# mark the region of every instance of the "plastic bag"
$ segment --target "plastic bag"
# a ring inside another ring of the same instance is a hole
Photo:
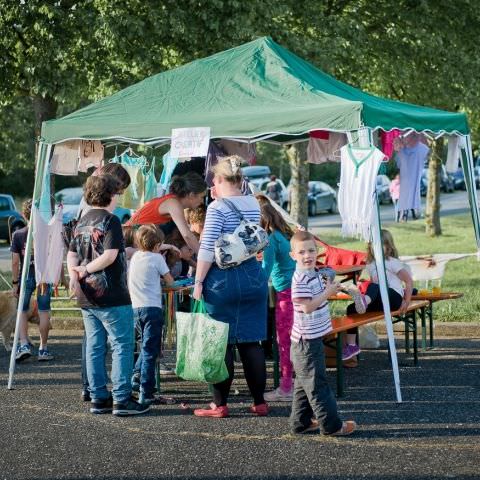
[[[375,349],[380,347],[380,342],[376,331],[373,325],[364,325],[359,328],[359,346],[362,348],[368,348]]]
[[[220,383],[229,376],[225,362],[229,325],[212,319],[206,312],[203,301],[196,301],[192,313],[176,312],[177,348],[176,375],[183,379],[211,383]]]

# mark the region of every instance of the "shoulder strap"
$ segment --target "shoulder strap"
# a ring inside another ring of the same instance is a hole
[[[224,198],[218,200],[222,202],[228,207],[235,213],[236,213],[240,220],[244,220],[244,216],[243,215],[240,211],[234,204],[233,202]]]

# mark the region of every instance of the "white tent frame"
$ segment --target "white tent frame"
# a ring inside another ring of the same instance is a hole
[[[398,364],[391,313],[388,298],[386,275],[380,234],[381,230],[381,222],[378,213],[378,202],[375,195],[375,208],[374,223],[372,227],[372,237],[381,294],[384,307],[387,331],[394,381],[397,402],[402,402]],[[21,274],[19,298],[17,312],[14,339],[10,359],[7,389],[14,389],[15,356],[19,338],[19,326],[25,294],[25,286],[32,250],[34,225],[32,216],[28,232],[24,260]],[[470,135],[466,135],[464,144],[467,145],[461,149],[462,160],[474,227],[478,251],[480,252],[480,215],[473,171],[474,167]],[[54,145],[45,143],[40,139],[36,162],[33,201],[34,205],[39,199],[42,193],[43,186],[42,182],[46,175],[50,166],[51,153]],[[141,145],[156,146],[168,143],[169,138],[143,140],[135,139],[126,139],[122,137],[107,138],[98,140],[112,140],[120,143],[127,142]],[[359,142],[372,143],[373,128],[364,127],[359,130]],[[250,143],[255,143],[259,141],[267,141],[277,133],[271,133],[249,139],[235,139]],[[299,139],[283,143],[296,143],[307,139]],[[441,131],[439,137],[446,132]],[[323,129],[320,125],[317,129]],[[344,132],[350,135],[352,132]]]

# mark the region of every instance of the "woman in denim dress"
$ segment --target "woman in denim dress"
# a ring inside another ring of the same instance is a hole
[[[222,199],[229,199],[247,220],[257,223],[260,221],[260,206],[254,196],[242,194],[241,189],[242,180],[241,167],[243,160],[236,155],[222,159],[212,170],[214,175],[212,195],[215,200],[208,207],[198,258],[195,283],[194,298],[199,299],[203,296],[208,314],[216,320],[229,324],[229,337],[225,360],[229,374],[228,378],[221,383],[213,385],[213,401],[207,409],[198,409],[193,412],[197,416],[222,418],[229,415],[227,404],[230,389],[234,376],[234,346],[238,350],[243,366],[246,380],[253,399],[253,404],[250,408],[250,412],[262,416],[268,415],[268,407],[264,399],[266,372],[264,353],[260,342],[266,339],[268,280],[259,262],[254,258],[249,259],[237,266],[227,269],[221,269],[215,264],[214,255],[215,242],[221,234],[232,233],[240,223],[238,216]]]

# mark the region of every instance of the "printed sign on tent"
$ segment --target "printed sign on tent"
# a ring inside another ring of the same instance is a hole
[[[171,142],[171,157],[175,158],[190,157],[203,157],[207,156],[208,152],[210,136],[210,127],[196,127],[192,128],[186,128],[172,129]]]

